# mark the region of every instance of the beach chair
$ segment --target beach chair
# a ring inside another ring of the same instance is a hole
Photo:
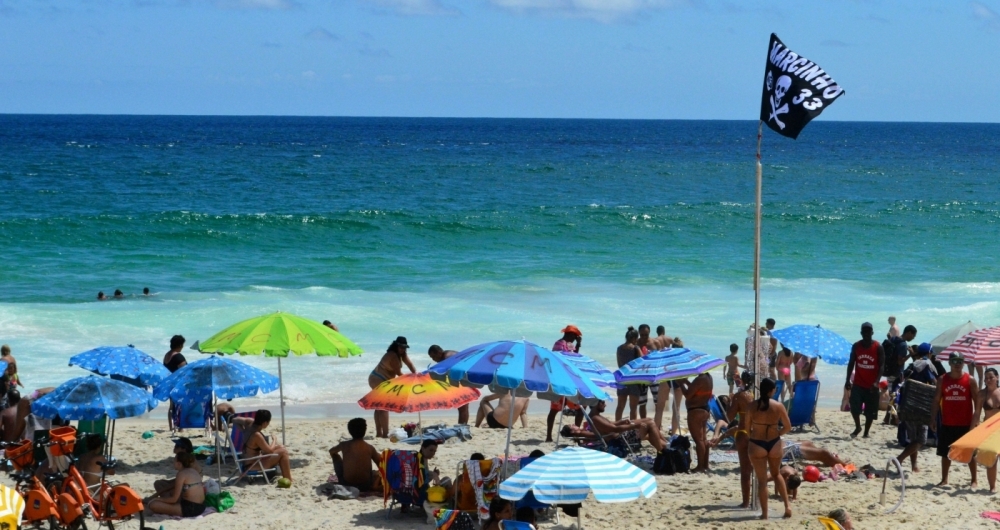
[[[817,517],[822,526],[826,530],[845,530],[836,520],[826,517]]]
[[[211,400],[201,405],[189,405],[183,406],[176,402],[171,410],[173,417],[173,424],[174,432],[184,429],[204,429],[207,436],[210,431],[210,420],[212,409]]]
[[[546,513],[546,517],[551,517],[553,511],[555,517],[556,523],[559,524],[559,510],[552,505],[543,503],[537,500],[532,491],[529,490],[523,497],[515,502],[515,510],[525,507],[535,510],[544,510]],[[519,468],[523,469],[538,458],[525,457],[520,459]]]
[[[230,425],[224,418],[220,418],[222,429],[222,437],[220,445],[222,452],[222,463],[226,463],[226,458],[230,453],[233,448],[238,456],[242,457],[242,450],[245,439],[245,431],[241,428],[235,425]],[[254,411],[249,412],[237,413],[234,417],[254,419],[256,412]],[[218,432],[215,436],[219,436]]]
[[[711,416],[711,418],[708,424],[708,430],[711,434],[715,431],[717,422],[722,421],[728,422],[727,415],[718,400],[718,397],[713,396],[708,405]],[[730,436],[721,441],[727,443],[735,443],[735,440]]]
[[[387,507],[385,516],[388,520],[393,508],[397,503],[403,506],[412,506],[420,504],[419,491],[422,486],[422,476],[417,451],[387,450],[382,451],[379,467],[383,488],[383,497],[384,503]]]
[[[794,392],[788,412],[792,428],[801,431],[808,425],[816,429],[817,434],[820,432],[814,421],[816,408],[818,403],[820,388],[820,382],[817,380],[804,380],[796,383],[794,387]]]
[[[503,459],[496,458],[491,460],[473,461],[459,461],[456,470],[456,481],[454,491],[454,506],[456,510],[473,514],[476,519],[481,519],[478,509],[476,495],[482,495],[485,507],[489,505],[490,501],[497,495],[499,487],[503,465]],[[481,493],[477,491],[472,481],[472,475],[469,468],[473,465],[479,465],[479,474],[484,482]]]

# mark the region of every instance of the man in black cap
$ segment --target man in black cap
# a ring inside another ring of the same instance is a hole
[[[942,479],[938,486],[948,486],[948,475],[951,461],[948,456],[950,446],[978,425],[978,419],[974,414],[978,397],[978,389],[973,378],[964,371],[965,358],[961,353],[952,352],[948,360],[950,371],[939,379],[936,394],[931,407],[931,418],[936,418],[939,411],[941,412],[941,424],[939,428],[933,420],[929,427],[938,434],[937,454],[942,457]],[[971,486],[974,490],[977,486],[977,463],[973,459],[969,464],[971,475]]]
[[[405,337],[399,335],[390,345],[378,364],[368,377],[368,383],[372,390],[384,382],[402,375],[402,367],[404,363],[412,373],[416,373],[416,369],[407,355],[409,346]],[[374,419],[376,430],[376,437],[383,438],[388,438],[389,428],[389,412],[382,410],[375,410]]]
[[[863,408],[866,419],[864,430],[864,438],[868,438],[871,425],[879,413],[879,391],[878,387],[885,355],[882,345],[872,339],[874,331],[871,323],[866,322],[861,325],[861,332],[862,339],[853,344],[848,365],[845,386],[851,386],[850,409],[856,428],[850,436],[854,439],[861,431],[860,416]],[[853,372],[853,383],[851,380]]]

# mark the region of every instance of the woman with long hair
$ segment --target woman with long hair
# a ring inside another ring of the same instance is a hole
[[[775,481],[777,490],[785,506],[784,518],[790,518],[792,513],[785,482],[780,473],[781,462],[784,447],[780,437],[789,432],[791,428],[789,416],[784,406],[772,398],[776,385],[774,380],[765,377],[760,384],[758,398],[748,409],[749,436],[749,456],[756,476],[759,501],[762,510],[761,519],[768,520],[768,468]]]
[[[247,430],[243,451],[245,458],[261,457],[260,462],[264,469],[268,469],[275,466],[279,467],[282,477],[286,478],[291,481],[290,466],[290,458],[287,448],[279,444],[271,445],[261,432],[268,427],[272,416],[269,410],[261,409],[255,413],[253,424]]]
[[[990,367],[985,369],[984,378],[985,387],[978,392],[980,393],[974,417],[978,419],[983,414],[983,422],[1000,412],[1000,379],[996,368]],[[987,468],[986,474],[991,494],[996,492],[997,463],[994,463],[992,467]]]

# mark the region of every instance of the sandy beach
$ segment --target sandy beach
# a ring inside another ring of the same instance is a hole
[[[708,528],[719,529],[820,528],[816,517],[841,506],[851,511],[857,529],[932,528],[994,528],[997,523],[980,518],[979,512],[1000,509],[1000,499],[988,493],[984,470],[980,471],[980,489],[970,491],[968,468],[953,464],[950,487],[934,488],[940,477],[940,461],[929,448],[920,454],[921,472],[908,475],[905,502],[894,514],[883,513],[898,500],[900,480],[891,473],[887,507],[878,504],[882,480],[803,483],[793,507],[793,518],[781,520],[780,501],[771,497],[771,521],[759,521],[752,512],[735,508],[740,501],[737,463],[716,463],[709,474],[657,476],[658,491],[652,498],[624,504],[600,504],[588,499],[583,508],[583,528]],[[293,488],[284,490],[258,482],[225,488],[236,498],[233,510],[186,521],[149,516],[145,525],[154,528],[218,529],[294,527],[307,529],[386,528],[433,528],[421,518],[400,516],[397,508],[387,520],[381,497],[356,500],[328,500],[316,491],[333,472],[327,450],[338,441],[347,438],[346,420],[290,420],[287,424],[287,444],[291,448],[294,482]],[[151,493],[153,480],[172,474],[171,439],[163,421],[147,420],[119,421],[114,454],[120,461],[118,478],[129,483],[143,494]],[[821,433],[791,434],[789,438],[810,441],[837,452],[859,466],[870,463],[877,468],[885,468],[886,459],[899,453],[895,440],[896,428],[875,424],[870,439],[850,440],[851,421],[849,413],[821,410],[816,416]],[[444,475],[454,476],[456,464],[478,450],[488,456],[502,454],[506,431],[473,428],[473,440],[466,442],[452,440],[440,446],[435,463]],[[554,444],[544,442],[544,416],[532,415],[527,429],[516,429],[513,438],[514,453],[525,454],[537,448],[551,453]],[[540,528],[571,528],[576,520],[563,516],[561,526],[552,521],[541,522]],[[210,444],[203,431],[186,431],[196,445]],[[380,440],[372,442],[378,449],[414,447]],[[411,420],[407,415],[392,415],[392,426]],[[155,437],[143,440],[140,433],[152,429]],[[215,465],[205,467],[206,476],[215,476]],[[281,436],[277,425],[271,426],[269,434]],[[223,466],[224,478],[232,468]],[[647,443],[645,453],[653,454]]]

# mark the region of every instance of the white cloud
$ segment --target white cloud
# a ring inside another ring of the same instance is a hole
[[[983,22],[983,27],[988,30],[993,31],[1000,31],[1000,14],[989,7],[979,2],[970,2],[974,17]]]
[[[489,0],[489,3],[499,8],[521,14],[537,13],[580,18],[588,18],[607,23],[625,19],[631,19],[645,12],[686,6],[692,3],[687,0]]]
[[[388,11],[398,15],[410,16],[419,15],[445,15],[452,16],[461,15],[461,11],[452,6],[444,4],[441,0],[362,0],[367,4],[371,5],[379,9]]]
[[[321,27],[317,27],[303,35],[307,40],[323,41],[334,42],[341,40],[339,36]]]
[[[315,71],[309,70],[301,73],[301,77],[306,80],[313,80],[317,78],[317,75]]]

